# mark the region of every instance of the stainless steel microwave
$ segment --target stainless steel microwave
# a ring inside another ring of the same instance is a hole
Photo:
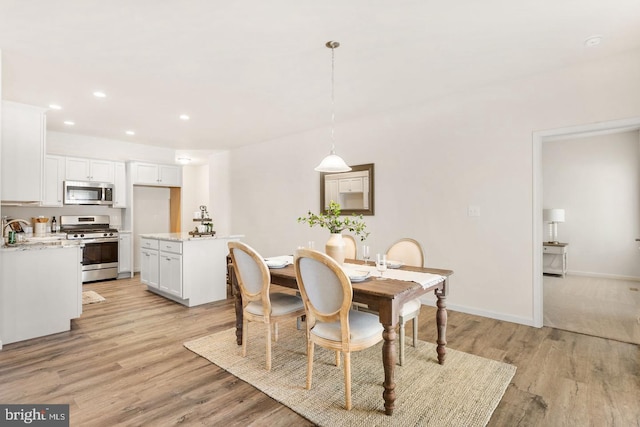
[[[113,205],[113,193],[114,185],[109,183],[70,181],[64,181],[64,204],[69,205]]]

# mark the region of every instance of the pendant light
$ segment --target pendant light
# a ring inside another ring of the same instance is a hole
[[[325,46],[331,49],[332,55],[331,91],[332,112],[331,133],[331,142],[332,142],[330,154],[322,160],[320,164],[315,169],[315,171],[333,173],[350,171],[351,169],[342,158],[335,154],[335,139],[334,135],[335,127],[335,114],[334,91],[334,50],[341,45],[335,41],[328,41]]]

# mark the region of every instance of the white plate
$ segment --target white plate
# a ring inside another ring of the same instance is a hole
[[[370,276],[370,272],[369,271],[361,270],[355,270],[348,272],[349,279],[353,282],[361,282],[365,280]]]
[[[403,265],[403,262],[399,261],[389,260],[387,260],[387,267],[392,269],[399,268]]]
[[[265,260],[265,262],[269,268],[277,269],[286,267],[289,264],[288,261],[282,260]]]

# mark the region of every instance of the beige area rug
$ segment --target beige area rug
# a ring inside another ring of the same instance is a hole
[[[83,305],[88,304],[98,303],[104,301],[106,301],[106,299],[94,291],[83,291],[82,294],[82,303]]]
[[[335,354],[316,345],[312,389],[305,390],[306,372],[306,348],[304,331],[295,330],[295,323],[279,324],[279,339],[272,347],[272,371],[265,371],[265,358],[264,325],[251,323],[247,358],[241,357],[241,347],[236,344],[235,329],[231,329],[185,343],[185,347],[252,385],[314,423],[323,426],[485,426],[502,397],[516,370],[515,366],[448,349],[446,363],[442,366],[437,363],[435,345],[420,341],[417,348],[408,345],[405,365],[395,369],[397,399],[393,416],[384,415],[383,389],[382,384],[384,378],[381,353],[382,343],[363,351],[352,353],[352,411],[344,410],[344,391],[343,368],[335,366]]]

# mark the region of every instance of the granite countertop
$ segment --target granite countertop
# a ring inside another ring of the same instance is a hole
[[[207,240],[211,240],[215,239],[219,240],[238,239],[245,236],[241,235],[219,236],[195,236],[191,235],[187,232],[183,232],[179,233],[163,233],[141,234],[140,237],[145,238],[163,240],[178,241]]]
[[[0,251],[26,251],[70,248],[71,247],[77,247],[82,244],[78,241],[69,240],[63,239],[56,239],[58,240],[42,241],[31,241],[21,242],[14,244],[5,244],[0,247]]]

